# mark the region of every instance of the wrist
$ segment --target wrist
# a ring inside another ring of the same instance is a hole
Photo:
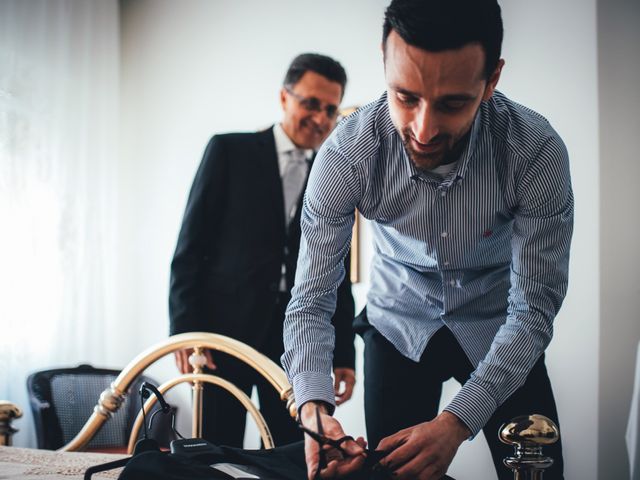
[[[471,431],[461,419],[454,414],[448,411],[444,411],[437,417],[442,421],[446,423],[448,430],[450,430],[460,444],[466,440],[471,436]]]
[[[301,421],[306,426],[311,418],[315,421],[316,411],[317,409],[322,414],[329,415],[330,409],[329,405],[323,401],[308,401],[302,405],[299,416]]]

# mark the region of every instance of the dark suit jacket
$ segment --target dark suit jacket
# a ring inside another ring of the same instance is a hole
[[[261,132],[215,135],[209,143],[191,189],[172,264],[169,302],[171,334],[193,331],[207,331],[226,335],[258,348],[271,328],[283,328],[270,324],[281,281],[281,267],[284,261],[287,267],[287,289],[292,289],[299,247],[301,199],[295,216],[288,230],[285,226],[283,193],[273,132],[272,128]],[[339,289],[336,311],[332,320],[336,331],[336,346],[334,356],[334,367],[355,367],[352,323],[354,316],[354,305],[348,271]]]

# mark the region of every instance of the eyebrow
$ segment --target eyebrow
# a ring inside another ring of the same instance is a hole
[[[399,93],[410,96],[418,97],[420,96],[416,93],[406,89],[390,83],[389,87],[393,90]]]
[[[305,97],[301,95],[300,94],[300,98],[303,100],[316,102],[321,105],[323,104],[327,107],[338,109],[338,105],[331,103],[326,103],[324,102],[320,99],[314,96]]]
[[[313,95],[309,96],[306,96],[294,91],[293,88],[285,86],[285,90],[296,98],[300,101],[314,101],[320,104],[325,103],[324,101]],[[338,104],[326,103],[326,107],[339,108]]]
[[[464,93],[456,93],[454,94],[446,94],[436,100],[440,102],[445,101],[473,101],[478,97],[475,95]],[[419,97],[421,96],[417,93],[395,85],[391,84],[390,87],[393,90],[401,94],[415,97]]]
[[[475,95],[461,93],[459,94],[454,94],[444,95],[437,100],[442,101],[472,101],[474,100],[478,97]]]

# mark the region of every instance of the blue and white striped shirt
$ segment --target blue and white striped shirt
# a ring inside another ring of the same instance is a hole
[[[553,322],[567,290],[569,251],[573,221],[573,201],[567,152],[564,144],[545,118],[496,92],[490,100],[482,103],[473,124],[469,141],[456,166],[445,178],[418,171],[413,165],[390,118],[386,94],[343,121],[321,148],[310,175],[302,215],[302,238],[296,280],[285,321],[283,364],[291,381],[298,406],[312,399],[334,404],[331,370],[334,335],[330,320],[335,305],[336,289],[344,274],[342,259],[348,251],[355,209],[372,222],[374,249],[367,305],[368,321],[406,357],[418,361],[431,336],[444,325],[451,330],[476,369],[446,409],[460,418],[475,436],[495,411],[522,383],[552,337]]]

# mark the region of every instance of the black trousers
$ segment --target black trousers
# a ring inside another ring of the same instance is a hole
[[[303,440],[303,435],[296,423],[289,415],[285,405],[272,385],[250,367],[231,356],[221,352],[212,352],[217,369],[207,372],[230,381],[250,396],[253,387],[256,386],[260,405],[260,411],[266,421],[276,445],[282,445]],[[225,390],[214,385],[205,384],[203,398],[203,437],[214,444],[238,447],[243,447],[246,416],[246,411],[240,402]],[[272,312],[270,333],[264,344],[257,348],[262,353],[279,365],[281,356],[284,350],[282,328],[285,310],[290,296],[286,294],[281,294]]]
[[[402,429],[431,420],[437,416],[442,390],[442,383],[454,377],[462,385],[468,380],[474,368],[448,327],[443,327],[431,338],[419,362],[415,362],[400,354],[394,346],[366,320],[366,309],[356,319],[354,326],[365,342],[364,363],[364,380],[366,425],[369,444],[373,448],[384,438]],[[523,385],[503,404],[499,407],[483,429],[499,479],[513,480],[513,472],[503,465],[503,459],[514,455],[513,447],[502,443],[498,438],[498,431],[503,424],[518,416],[536,413],[547,416],[559,426],[556,406],[543,355],[534,366]],[[545,480],[563,479],[563,462],[561,440],[553,445],[544,448],[542,453],[554,459],[554,465],[544,472]]]

